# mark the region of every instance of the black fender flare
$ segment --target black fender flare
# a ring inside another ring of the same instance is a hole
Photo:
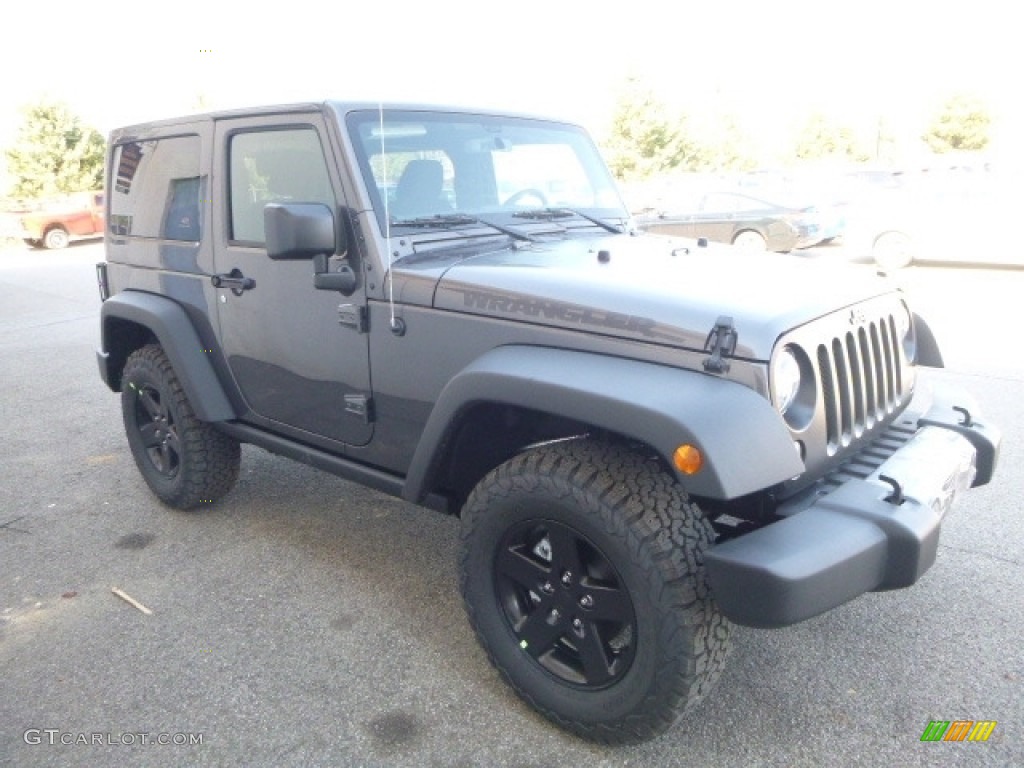
[[[124,362],[113,359],[110,353],[114,346],[110,335],[114,326],[113,320],[123,320],[146,328],[155,336],[167,355],[198,418],[210,422],[233,420],[237,417],[210,360],[209,355],[185,310],[181,305],[166,297],[139,291],[124,291],[106,300],[101,306],[101,347],[97,354],[101,377],[114,392],[121,391],[120,366]]]
[[[767,399],[744,385],[707,374],[641,361],[550,348],[513,345],[495,348],[482,355],[451,379],[439,395],[415,451],[403,490],[403,498],[418,504],[428,495],[463,414],[480,403],[500,403],[549,412],[644,442],[654,448],[672,468],[672,455],[681,443],[697,445],[705,459],[703,469],[690,477],[672,469],[690,494],[715,499],[733,499],[781,483],[805,470],[782,419]]]

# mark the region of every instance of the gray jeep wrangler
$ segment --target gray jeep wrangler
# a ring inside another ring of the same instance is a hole
[[[990,482],[1001,438],[966,395],[917,386],[917,367],[942,365],[933,335],[900,293],[879,275],[835,273],[696,241],[637,234],[600,155],[582,128],[558,122],[490,112],[328,102],[219,113],[128,127],[112,132],[108,157],[106,261],[97,266],[102,299],[99,373],[121,400],[127,440],[143,478],[163,503],[185,510],[212,503],[229,492],[238,477],[241,443],[249,443],[461,519],[460,582],[468,617],[491,661],[528,704],[579,735],[606,742],[636,741],[661,731],[710,690],[726,660],[732,624],[778,628],[813,617],[869,591],[911,586],[934,562],[942,519],[963,489]]]

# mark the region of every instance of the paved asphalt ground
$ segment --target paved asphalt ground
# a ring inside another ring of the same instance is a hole
[[[257,450],[244,450],[241,483],[221,504],[201,514],[174,513],[155,502],[135,469],[122,433],[118,401],[100,382],[94,358],[99,307],[92,264],[103,257],[99,244],[84,244],[54,253],[0,250],[0,766],[516,766],[997,766],[1024,765],[1023,528],[1020,499],[1024,473],[1024,271],[914,267],[901,274],[946,344],[948,368],[929,377],[969,387],[1006,436],[996,483],[968,494],[946,522],[937,564],[912,590],[868,595],[824,616],[783,631],[736,629],[731,661],[714,694],[664,736],[639,746],[611,749],[579,741],[551,726],[515,698],[487,663],[464,618],[456,585],[456,522]],[[988,743],[921,743],[922,732],[931,719],[998,720]],[[141,735],[199,741],[192,745],[143,745]],[[147,616],[110,592],[115,585],[153,610]],[[103,744],[65,744],[95,735]]]

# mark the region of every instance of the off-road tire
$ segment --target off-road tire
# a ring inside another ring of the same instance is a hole
[[[709,595],[702,555],[715,539],[710,523],[659,461],[621,446],[581,439],[539,447],[512,458],[482,479],[463,507],[459,577],[467,615],[492,664],[523,699],[554,722],[586,738],[607,743],[630,743],[644,740],[668,728],[714,686],[729,651],[731,627]],[[585,635],[592,639],[590,658],[606,624],[591,620],[582,605],[600,603],[608,591],[587,595],[584,583],[617,589],[614,612],[624,627],[632,610],[632,627],[603,645],[597,675],[591,675],[583,653]],[[598,577],[583,567],[563,584],[566,550],[601,568]],[[575,542],[560,554],[550,542]],[[579,618],[585,633],[568,634]],[[559,621],[568,629],[556,639],[552,639]],[[545,637],[531,648],[526,635]],[[544,619],[545,625],[529,621],[534,612]],[[567,659],[569,666],[558,666],[552,659]],[[532,549],[530,535],[543,537]],[[607,676],[600,667],[611,658]],[[573,668],[574,650],[581,663]]]
[[[151,490],[166,504],[184,510],[211,505],[229,491],[237,481],[240,461],[240,446],[237,441],[217,431],[209,424],[198,419],[170,362],[160,345],[151,344],[138,349],[129,356],[123,369],[121,402],[126,434],[135,462]]]

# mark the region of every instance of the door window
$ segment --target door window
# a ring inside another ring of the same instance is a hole
[[[316,131],[311,128],[292,129],[239,133],[231,136],[229,149],[230,205],[230,240],[260,245],[265,242],[263,211],[265,205],[274,202],[307,203],[324,203],[334,210],[335,200],[331,187],[323,149]]]

